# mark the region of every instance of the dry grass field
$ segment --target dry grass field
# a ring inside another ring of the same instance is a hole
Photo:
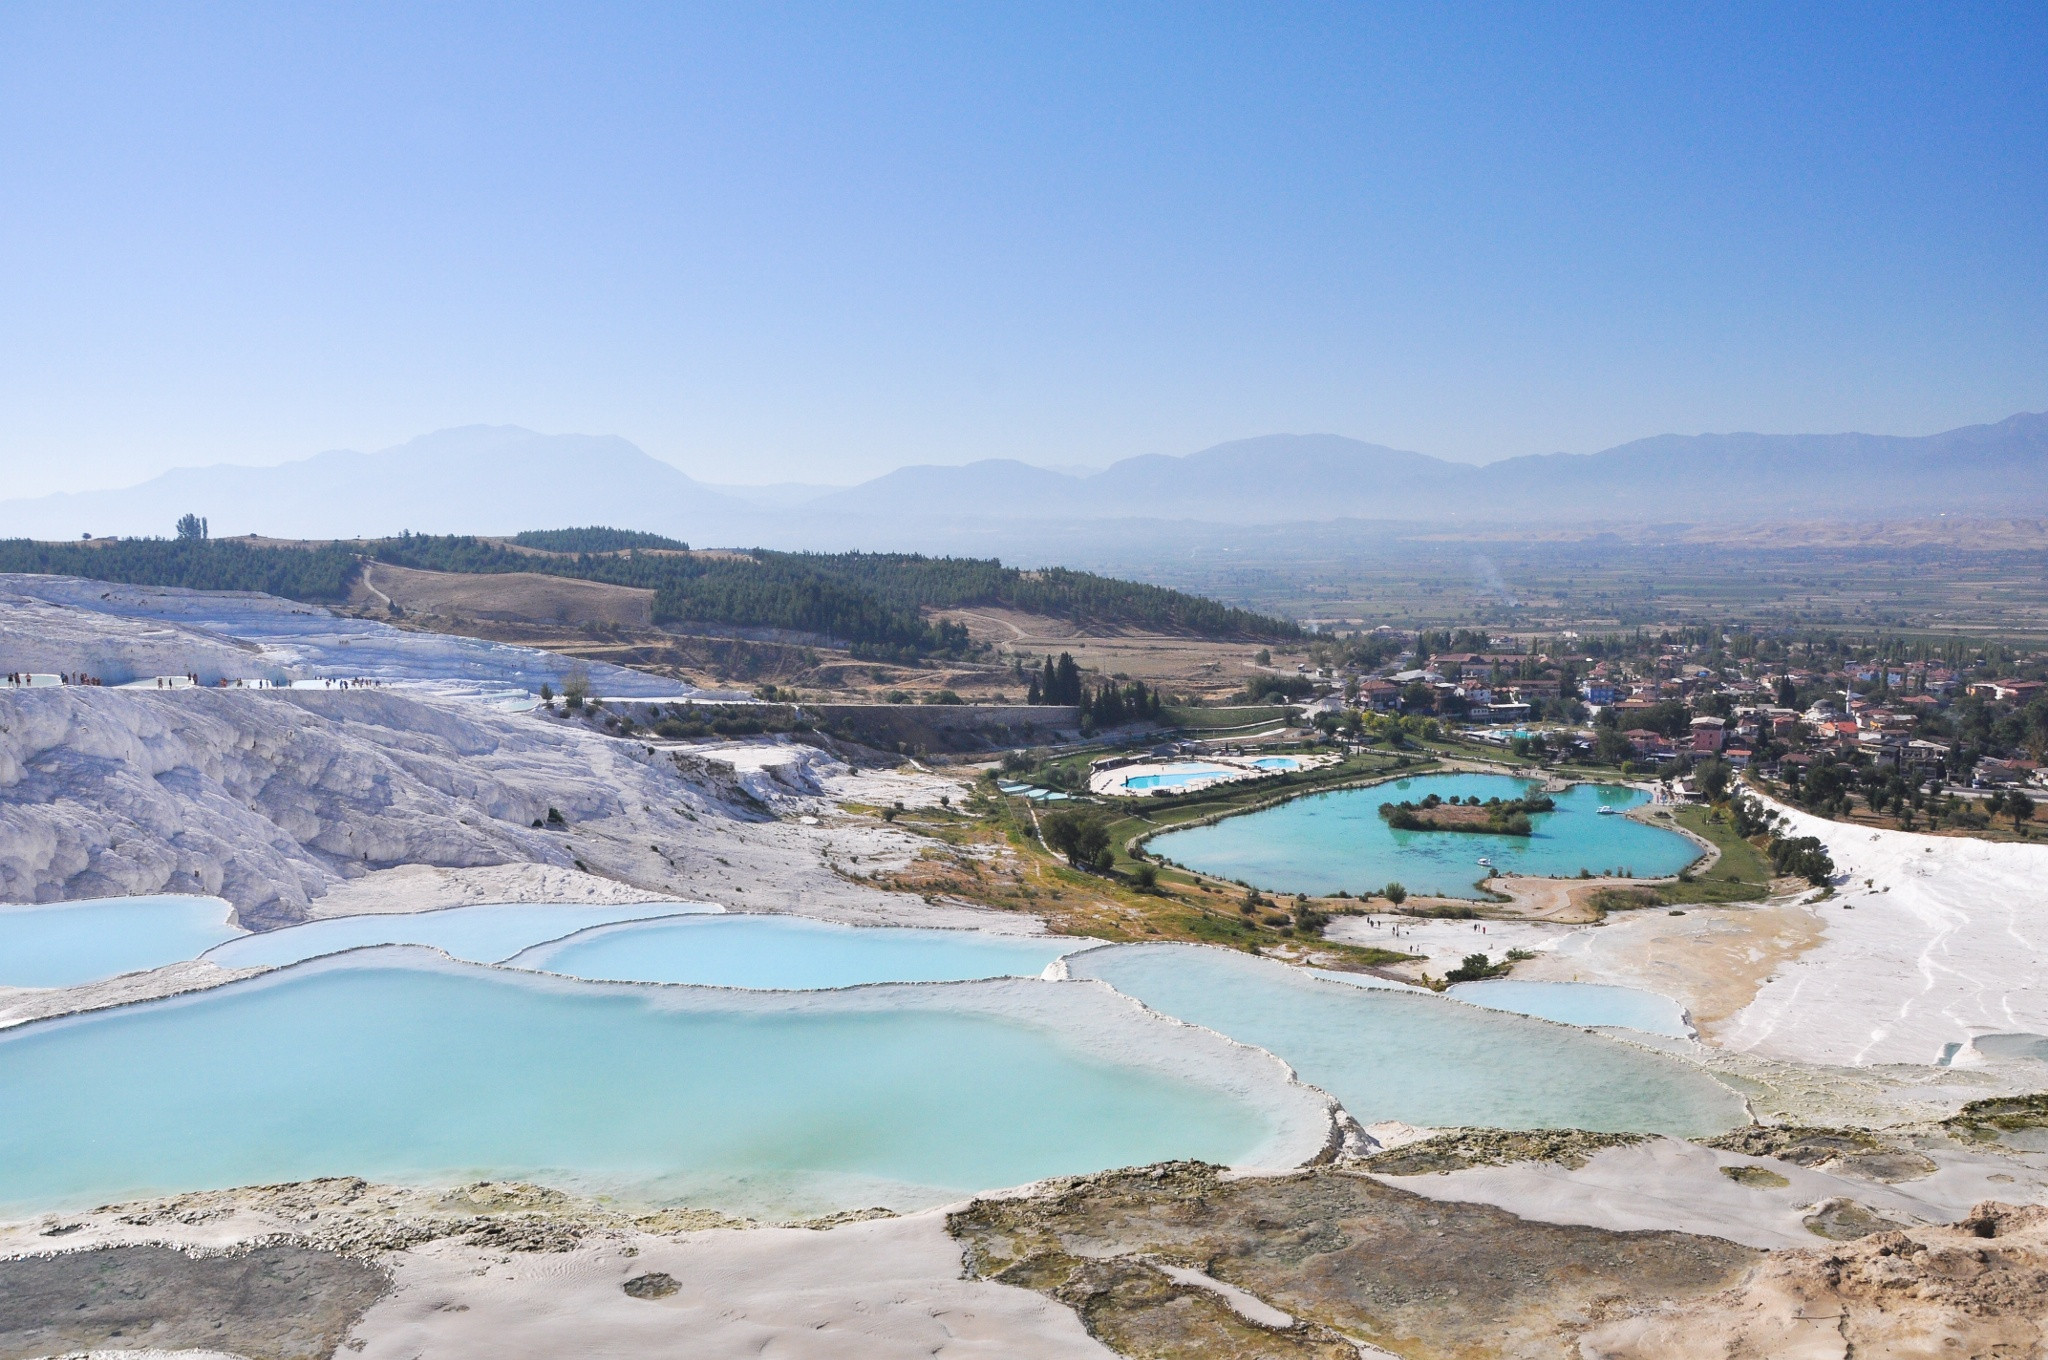
[[[769,684],[833,699],[877,699],[900,693],[915,699],[947,689],[970,702],[1023,701],[1029,681],[1024,672],[1047,656],[1070,651],[1085,670],[1142,680],[1178,696],[1217,697],[1238,691],[1251,672],[1254,645],[1087,626],[1006,610],[950,610],[935,616],[963,623],[989,650],[974,660],[909,666],[861,660],[819,639],[767,630],[653,624],[652,591],[537,573],[461,574],[369,563],[349,603],[350,612],[411,627],[524,645],[646,670],[712,688]]]

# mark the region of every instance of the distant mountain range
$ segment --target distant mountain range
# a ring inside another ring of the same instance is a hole
[[[1236,527],[1350,519],[1444,523],[1732,523],[2048,513],[2048,414],[2035,413],[1919,438],[1860,434],[1656,436],[1589,455],[1533,455],[1473,466],[1332,435],[1273,435],[1227,443],[1182,457],[1141,456],[1083,475],[1007,460],[902,468],[854,487],[711,487],[614,436],[541,435],[514,427],[473,426],[441,431],[377,453],[338,451],[272,467],[181,468],[130,488],[0,502],[0,536],[75,538],[82,534],[164,534],[185,511],[207,516],[215,536],[360,537],[412,531],[493,533],[590,523],[661,532],[704,545],[898,549],[1017,554],[1041,526],[1059,526],[1063,534],[1109,532],[1112,521],[1177,521]]]

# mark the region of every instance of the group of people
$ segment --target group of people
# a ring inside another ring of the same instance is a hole
[[[105,683],[100,677],[81,672],[43,673],[11,672],[6,674],[4,682],[8,688],[34,688],[39,680],[46,685],[53,679],[61,685],[101,686]],[[366,677],[322,679],[321,684],[323,688],[346,689],[381,687],[382,680]],[[161,689],[203,685],[198,673],[188,672],[181,676],[158,676],[153,678],[153,687]],[[278,687],[288,683],[261,679],[230,678],[223,676],[215,681],[215,687],[256,688]]]

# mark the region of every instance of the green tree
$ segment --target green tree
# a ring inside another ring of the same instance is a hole
[[[1096,865],[1110,845],[1107,823],[1099,815],[1077,809],[1060,809],[1044,816],[1040,823],[1046,845],[1055,852],[1065,856],[1075,868],[1084,868]]]
[[[1769,852],[1774,869],[1778,874],[1802,877],[1815,887],[1827,887],[1835,871],[1835,865],[1825,846],[1816,836],[1784,838],[1773,841]]]
[[[2008,792],[2006,799],[2006,810],[2012,818],[2016,832],[2024,834],[2025,824],[2035,816],[2036,805],[2032,798],[2025,793],[2015,789]]]
[[[1725,795],[1732,779],[1732,768],[1717,756],[1700,763],[1695,772],[1699,787],[1711,802],[1719,802]]]
[[[584,707],[589,691],[590,681],[587,669],[579,666],[574,668],[564,677],[562,691],[566,707],[571,711],[579,711]]]
[[[176,538],[182,541],[200,541],[208,538],[208,527],[207,520],[191,513],[187,513],[179,518],[175,526]]]
[[[1382,889],[1382,894],[1390,904],[1397,906],[1404,902],[1408,894],[1403,884],[1398,881],[1391,881]]]

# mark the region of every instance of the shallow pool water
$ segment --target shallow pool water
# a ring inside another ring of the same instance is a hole
[[[0,906],[0,986],[43,988],[68,987],[192,958],[209,948],[244,933],[229,923],[230,906],[220,898],[169,895],[116,898],[55,905]]]
[[[1440,831],[1396,831],[1377,814],[1381,802],[1419,801],[1433,793],[1443,797],[1513,798],[1535,785],[1505,776],[1456,774],[1426,776],[1300,798],[1278,806],[1155,837],[1147,847],[1155,853],[1199,871],[1279,892],[1316,894],[1375,891],[1396,880],[1412,893],[1476,898],[1487,869],[1477,861],[1490,858],[1495,873],[1571,877],[1584,869],[1596,876],[1624,869],[1641,878],[1674,874],[1700,856],[1699,848],[1684,836],[1617,815],[1599,816],[1599,807],[1631,808],[1647,801],[1640,791],[1615,786],[1577,785],[1555,797],[1558,810],[1533,817],[1534,835],[1523,837]]]
[[[1293,757],[1263,757],[1255,760],[1251,763],[1258,768],[1272,770],[1293,770],[1299,768],[1299,760]]]
[[[1684,1038],[1694,1033],[1686,1021],[1683,1007],[1668,997],[1633,988],[1596,984],[1499,979],[1453,985],[1446,994],[1466,1003],[1584,1027],[1622,1027],[1653,1034]]]
[[[590,979],[712,985],[756,989],[819,989],[888,982],[933,982],[1009,976],[1038,976],[1051,961],[1090,942],[1061,937],[1008,937],[970,931],[846,926],[787,916],[731,915],[654,921],[596,929],[532,948],[511,959],[512,965]]]
[[[683,914],[716,914],[723,909],[711,904],[675,902],[598,906],[578,904],[489,904],[411,913],[360,915],[325,919],[235,939],[210,950],[204,957],[224,968],[277,967],[344,950],[380,945],[415,944],[440,949],[457,959],[481,963],[501,962],[530,947],[599,925]]]
[[[1292,1065],[1301,1078],[1334,1096],[1361,1122],[1396,1120],[1423,1126],[1481,1126],[1514,1129],[1563,1127],[1694,1136],[1730,1128],[1745,1119],[1740,1099],[1709,1077],[1679,1062],[1554,1024],[1463,1005],[1436,996],[1343,986],[1267,960],[1217,948],[1163,944],[1108,947],[1075,955],[1068,964],[1073,976],[1099,978],[1155,1009],[1266,1049]]]
[[[1121,998],[1086,984],[1011,981],[772,995],[591,983],[457,964],[402,947],[305,964],[185,997],[33,1024],[0,1036],[0,1204],[13,1209],[77,1206],[135,1195],[346,1174],[408,1182],[518,1177],[644,1203],[681,1202],[748,1213],[802,1213],[872,1204],[908,1207],[1045,1176],[1186,1156],[1231,1163],[1267,1147],[1314,1096],[1286,1084],[1272,1061],[1169,1030]]]

